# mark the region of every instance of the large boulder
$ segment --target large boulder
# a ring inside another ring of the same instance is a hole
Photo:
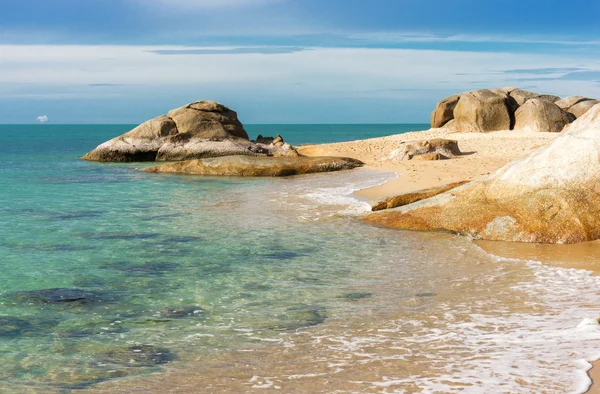
[[[460,97],[453,112],[454,116],[454,121],[450,127],[451,131],[464,132],[487,132],[501,130],[508,130],[512,126],[508,95],[502,92],[487,90],[478,90],[473,92],[463,93]]]
[[[200,101],[169,111],[168,115],[175,123],[180,133],[189,135],[200,139],[223,139],[236,137],[248,140],[248,136],[237,116],[236,112],[221,104],[213,101]]]
[[[454,95],[444,99],[439,102],[434,110],[431,114],[431,118],[430,122],[432,128],[437,128],[442,127],[454,118],[454,110],[460,98],[460,95]]]
[[[108,162],[171,161],[232,155],[259,155],[268,156],[295,155],[295,150],[288,144],[277,145],[256,143],[248,140],[248,136],[235,112],[223,105],[212,101],[199,101],[170,111],[168,116],[160,116],[146,122],[126,133],[102,144],[84,156],[85,160]]]
[[[351,169],[362,166],[364,164],[356,159],[337,157],[263,157],[241,156],[229,156],[223,157],[192,160],[166,164],[148,168],[143,171],[155,173],[166,173],[219,176],[287,176],[323,172],[327,172]]]
[[[577,118],[581,117],[586,112],[600,101],[594,99],[582,96],[568,96],[563,99],[556,102],[556,104],[562,109],[572,114]]]
[[[535,151],[526,157],[512,162],[490,175],[433,197],[406,206],[369,215],[364,219],[371,223],[397,228],[420,230],[444,229],[479,239],[544,243],[574,243],[600,239],[600,104],[597,104],[583,116],[574,122],[566,133],[562,134],[550,144]]]
[[[553,102],[537,98],[533,98],[526,101],[523,105],[519,107],[515,113],[515,130],[542,132],[561,132],[566,125],[572,122],[577,118],[571,114],[563,110]]]

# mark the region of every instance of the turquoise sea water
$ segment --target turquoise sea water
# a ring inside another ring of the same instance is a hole
[[[366,212],[369,206],[351,196],[353,190],[382,183],[393,175],[363,170],[280,179],[250,179],[155,175],[137,171],[138,164],[103,164],[80,161],[79,157],[103,141],[127,131],[131,126],[108,125],[84,126],[0,126],[0,392],[52,392],[101,389],[105,384],[126,384],[132,376],[142,392],[151,392],[154,377],[183,370],[213,389],[188,392],[251,391],[289,384],[289,391],[307,392],[404,390],[505,388],[519,393],[520,381],[555,392],[584,385],[576,360],[591,358],[589,340],[600,338],[596,329],[573,331],[582,318],[594,316],[593,307],[580,302],[594,295],[580,289],[598,287],[598,279],[584,272],[552,269],[530,262],[503,260],[487,255],[468,240],[445,234],[403,232],[373,227],[360,222],[355,215]],[[414,125],[258,126],[246,126],[250,134],[281,134],[292,144],[343,141],[422,129]],[[297,376],[313,379],[299,389]],[[246,355],[256,351],[265,356],[248,361]],[[253,365],[253,373],[238,364],[241,359]],[[548,361],[563,373],[555,378]],[[230,382],[222,386],[222,374],[231,374]],[[324,386],[323,376],[336,383]],[[59,296],[70,297],[70,302],[59,302]],[[528,343],[516,347],[519,338]],[[546,288],[551,281],[557,291]]]
[[[218,326],[238,317],[233,309],[245,307],[242,326],[285,328],[319,323],[325,316],[322,305],[311,303],[311,291],[318,279],[314,268],[307,264],[302,271],[287,271],[291,262],[302,261],[335,240],[314,240],[292,235],[295,226],[288,223],[265,226],[259,209],[250,208],[238,218],[230,208],[248,204],[247,193],[280,181],[148,176],[133,169],[135,165],[98,164],[79,160],[80,156],[101,142],[127,131],[131,126],[65,126],[45,125],[41,126],[0,126],[0,243],[1,311],[6,328],[0,331],[0,360],[4,366],[0,379],[13,387],[84,387],[95,381],[152,370],[152,366],[114,365],[106,355],[117,341],[162,343],[169,340],[168,331],[177,328],[177,338],[184,336],[186,326],[209,325]],[[302,127],[296,126],[248,126],[249,132],[282,132],[292,143],[333,141],[360,138],[360,128],[365,127],[365,137],[407,130],[408,126],[316,126]],[[14,292],[57,288],[80,289],[101,293],[103,300],[81,305],[77,302],[51,305],[17,297]],[[185,317],[167,318],[161,315],[169,308],[181,308]],[[331,267],[332,275],[347,275],[345,267]],[[213,343],[209,348],[224,346],[228,344]],[[270,204],[258,199],[257,204]]]

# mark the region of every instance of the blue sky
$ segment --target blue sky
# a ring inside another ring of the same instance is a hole
[[[436,101],[452,93],[486,87],[514,86],[563,96],[577,94],[600,98],[600,1],[582,0],[567,7],[563,1],[437,0],[0,0],[0,123],[34,123],[44,114],[52,123],[138,123],[189,102],[202,99],[215,99],[237,110],[244,123],[425,123]]]

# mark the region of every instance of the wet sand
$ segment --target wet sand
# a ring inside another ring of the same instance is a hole
[[[592,368],[588,373],[593,382],[591,387],[590,388],[586,393],[587,394],[600,394],[600,361],[596,361],[592,363],[593,367]]]
[[[489,253],[500,257],[522,259],[529,259],[539,261],[549,266],[571,269],[579,269],[591,271],[596,275],[600,275],[600,241],[587,242],[579,244],[563,245],[555,245],[533,244],[502,242],[492,241],[477,241],[476,244]],[[586,393],[591,394],[600,394],[600,360],[591,363],[593,367],[587,372],[592,381],[592,385]]]

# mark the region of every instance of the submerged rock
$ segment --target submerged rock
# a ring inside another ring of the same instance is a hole
[[[19,318],[8,316],[0,316],[0,337],[8,337],[19,336],[24,334],[33,332],[37,331],[34,325],[27,321]]]
[[[140,264],[131,266],[119,264],[110,264],[106,266],[106,268],[118,270],[129,275],[137,276],[160,275],[164,275],[169,272],[175,270],[181,266],[175,263],[161,262],[152,262],[150,263]]]
[[[325,308],[319,306],[301,305],[290,307],[284,313],[276,316],[277,320],[276,324],[269,325],[263,328],[275,330],[296,330],[321,324],[325,322],[327,316]]]
[[[123,348],[115,349],[102,354],[100,359],[105,362],[122,365],[130,367],[148,367],[165,364],[169,363],[175,359],[175,354],[168,349],[151,345],[134,345]]]
[[[432,297],[438,295],[435,293],[417,293],[415,296],[419,298],[428,297]]]
[[[364,164],[356,159],[335,157],[260,157],[238,156],[223,157],[195,160],[166,164],[145,169],[146,172],[222,176],[286,176],[353,169]]]
[[[205,311],[204,309],[196,305],[189,306],[167,307],[157,313],[158,316],[171,319],[184,318],[196,316],[200,316],[204,315]]]
[[[125,134],[103,143],[82,157],[86,160],[108,162],[174,161],[234,155],[271,156],[297,155],[295,149],[281,140],[282,144],[267,144],[251,142],[238,117],[236,112],[214,101],[198,101],[170,111],[167,116],[160,116],[142,124]]]
[[[99,292],[79,289],[61,288],[52,288],[54,289],[49,289],[25,291],[16,292],[11,294],[12,298],[20,302],[33,303],[58,304],[88,304],[109,301],[113,299],[106,294]]]
[[[526,157],[512,162],[490,175],[433,197],[406,206],[369,215],[364,219],[370,223],[397,228],[423,230],[445,229],[479,239],[545,243],[575,243],[600,239],[600,104],[597,104],[584,115],[573,123],[568,130],[548,145],[535,151]]]
[[[374,294],[367,292],[355,292],[351,293],[347,293],[341,296],[344,298],[351,301],[356,301],[367,298],[371,298]]]
[[[305,256],[305,254],[293,251],[282,250],[280,251],[276,251],[274,252],[261,255],[261,257],[269,259],[278,260],[288,260],[296,258]]]

